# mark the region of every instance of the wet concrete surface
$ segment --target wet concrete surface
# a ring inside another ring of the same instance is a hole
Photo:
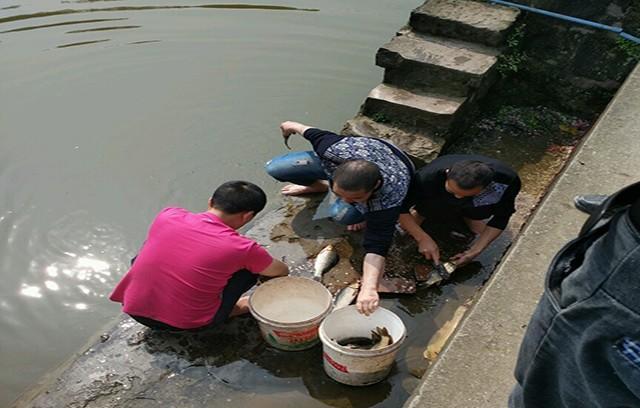
[[[518,199],[517,209],[506,231],[472,263],[456,271],[450,280],[434,287],[417,284],[415,295],[383,295],[382,305],[397,314],[407,327],[408,335],[397,356],[395,365],[389,377],[376,385],[360,388],[338,384],[327,377],[322,368],[321,345],[305,351],[285,352],[271,348],[262,339],[256,322],[249,315],[234,319],[217,331],[185,334],[153,332],[125,317],[120,318],[114,327],[92,341],[83,353],[63,367],[40,386],[31,390],[17,402],[15,406],[46,407],[123,407],[172,406],[195,407],[216,406],[305,407],[328,406],[341,408],[388,407],[401,406],[417,386],[431,362],[422,355],[437,330],[452,318],[461,305],[469,304],[489,277],[570,153],[582,133],[564,131],[559,120],[533,135],[526,136],[503,124],[511,119],[494,119],[493,129],[473,128],[466,140],[450,147],[450,152],[479,152],[503,159],[519,170],[525,185]],[[309,199],[284,199],[284,206],[260,219],[247,233],[267,248],[271,253],[291,265],[292,275],[311,277],[313,258],[329,243],[337,246],[341,256],[339,264],[323,276],[323,282],[334,293],[359,277],[362,252],[358,244],[362,233],[348,233],[344,228],[327,220],[313,221],[312,217],[320,197]],[[415,264],[429,265],[418,255],[411,238],[398,236],[387,260],[387,276],[415,280]],[[434,233],[446,259],[465,247],[465,242],[450,239],[446,228]],[[493,142],[496,137],[502,142],[499,150]]]

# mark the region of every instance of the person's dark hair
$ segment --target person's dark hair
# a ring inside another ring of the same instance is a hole
[[[377,165],[367,160],[358,159],[345,162],[337,167],[333,174],[333,182],[339,186],[343,190],[354,192],[364,191],[368,192],[373,191],[377,183],[382,177],[379,169]]]
[[[468,160],[455,163],[449,170],[447,174],[447,179],[455,181],[458,186],[464,190],[468,190],[480,187],[485,188],[493,179],[494,175],[494,171],[488,164],[478,161],[472,161]]]
[[[214,192],[212,196],[213,207],[228,214],[234,214],[247,211],[252,211],[256,214],[265,207],[267,199],[266,195],[262,189],[256,185],[252,183],[244,181],[228,181],[219,186]]]

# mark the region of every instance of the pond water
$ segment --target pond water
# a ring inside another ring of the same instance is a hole
[[[0,305],[0,406],[7,406],[22,390],[67,358],[93,334],[119,313],[119,307],[106,298],[138,247],[155,212],[168,205],[179,205],[195,211],[202,209],[215,186],[228,179],[248,179],[262,185],[273,200],[279,186],[263,174],[263,162],[284,151],[277,127],[281,120],[292,119],[335,130],[354,114],[369,90],[379,83],[382,72],[372,64],[376,49],[407,21],[409,12],[420,1],[338,0],[256,0],[249,4],[159,0],[0,0]],[[292,139],[292,148],[305,148],[304,142]]]

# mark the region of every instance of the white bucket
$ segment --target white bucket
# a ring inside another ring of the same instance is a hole
[[[257,287],[249,299],[249,305],[251,313],[258,322],[262,334],[265,340],[274,347],[287,351],[308,349],[318,343],[318,328],[322,320],[332,311],[332,297],[329,291],[320,283],[307,278],[297,277],[281,277],[272,279]]]
[[[372,314],[368,316],[359,313],[354,305],[333,311],[320,325],[319,336],[323,345],[323,365],[328,376],[341,383],[349,385],[362,386],[373,384],[383,380],[390,373],[396,354],[406,337],[406,329],[401,319],[391,311],[380,307]],[[339,345],[336,341],[350,337],[371,337],[371,332],[377,327],[386,327],[394,342],[389,346],[378,350],[361,350],[347,348]]]

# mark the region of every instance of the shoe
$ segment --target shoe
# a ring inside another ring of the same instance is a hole
[[[577,209],[588,214],[592,214],[594,212],[605,202],[608,197],[607,195],[579,195],[574,198],[574,204]]]

